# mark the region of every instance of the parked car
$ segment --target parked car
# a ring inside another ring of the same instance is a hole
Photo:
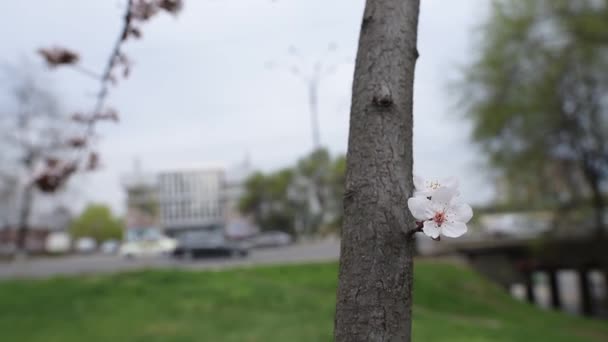
[[[162,234],[159,228],[144,228],[136,230],[130,229],[126,237],[126,241],[121,246],[119,250],[119,255],[126,258],[134,258],[155,256],[164,255],[171,255],[177,246],[177,241]]]
[[[223,226],[219,225],[215,225],[182,233],[178,236],[178,244],[173,254],[177,257],[181,257],[189,259],[206,255],[222,255],[239,256],[243,257],[248,255],[248,245],[245,241],[231,240],[226,238]]]
[[[92,253],[96,251],[97,245],[96,240],[90,237],[83,237],[76,240],[75,248],[77,252],[82,253]]]
[[[290,245],[293,241],[292,236],[287,233],[280,231],[267,231],[256,235],[250,239],[252,246],[256,248],[271,247],[278,247]]]
[[[46,239],[45,246],[45,250],[49,253],[65,253],[69,252],[72,240],[69,234],[65,232],[51,232]]]
[[[105,240],[101,245],[100,249],[102,253],[107,254],[115,254],[119,249],[120,245],[118,241],[116,240]]]

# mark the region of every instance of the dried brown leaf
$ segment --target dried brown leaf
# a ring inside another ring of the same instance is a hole
[[[86,146],[87,142],[87,139],[82,137],[73,137],[67,140],[69,141],[67,142],[68,146],[75,148],[80,148]]]
[[[157,6],[162,9],[170,13],[175,15],[179,13],[183,7],[183,1],[181,0],[157,0]]]
[[[49,67],[56,67],[60,65],[68,65],[77,63],[79,60],[79,55],[75,52],[65,48],[55,46],[50,48],[42,48],[37,51],[44,59]]]
[[[149,19],[158,13],[159,9],[154,1],[148,0],[134,0],[131,7],[131,15],[133,19],[141,21],[145,21]]]

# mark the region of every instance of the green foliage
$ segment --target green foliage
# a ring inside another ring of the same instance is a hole
[[[331,159],[329,153],[326,149],[319,149],[314,151],[309,155],[299,160],[296,166],[300,173],[305,176],[311,178],[317,175],[322,171],[326,170],[331,162]]]
[[[330,192],[330,196],[332,200],[329,206],[332,213],[334,213],[332,219],[326,227],[328,228],[330,232],[339,232],[342,226],[343,218],[343,201],[345,189],[346,171],[346,156],[340,156],[335,159],[330,167],[328,175],[328,183]]]
[[[164,271],[149,271],[101,276],[0,282],[0,329],[4,341],[52,342],[161,341],[271,342],[276,341],[304,342],[332,340],[333,322],[338,265],[332,264],[262,267],[216,272]],[[608,327],[604,322],[592,321],[538,309],[512,299],[502,290],[465,268],[448,264],[420,261],[415,269],[413,340],[429,342],[506,342],[510,341],[597,342],[608,340]]]
[[[335,232],[341,227],[343,190],[345,173],[345,157],[338,157],[333,161],[327,150],[320,149],[301,159],[294,166],[267,174],[259,172],[254,174],[246,181],[245,186],[246,191],[239,204],[241,211],[252,216],[262,230],[280,230],[293,234],[316,234],[321,229],[325,232]],[[321,208],[321,213],[314,213],[311,203],[311,197],[318,201]],[[316,191],[312,194],[310,184],[315,184]]]
[[[258,172],[252,175],[245,183],[246,192],[240,201],[240,208],[244,213],[251,214],[262,230],[279,230],[294,234],[293,220],[294,210],[294,203],[288,199],[288,188],[293,176],[291,169],[284,169],[277,172],[267,175]]]
[[[109,239],[121,239],[123,234],[124,226],[121,220],[113,216],[110,208],[105,205],[97,204],[91,204],[85,209],[79,217],[74,220],[70,226],[70,232],[73,238],[90,237],[94,238],[98,243]]]
[[[587,196],[592,191],[599,189],[598,184],[608,176],[608,106],[604,97],[608,90],[608,21],[608,1],[522,0],[503,0],[495,3],[491,16],[483,27],[480,47],[476,59],[466,70],[463,82],[458,87],[467,115],[473,122],[473,139],[480,145],[490,164],[497,172],[502,199],[507,202],[541,202],[547,204],[557,204]]]

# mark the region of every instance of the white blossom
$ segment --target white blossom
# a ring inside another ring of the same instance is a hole
[[[467,225],[473,214],[472,209],[468,204],[456,202],[456,196],[459,194],[455,188],[447,187],[443,186],[435,189],[430,199],[425,196],[414,196],[408,200],[408,207],[415,218],[422,223],[422,231],[428,236],[434,239],[438,239],[441,235],[453,238],[459,237],[467,232]]]
[[[414,176],[413,180],[415,188],[414,196],[428,197],[432,197],[435,192],[436,191],[441,188],[444,187],[454,190],[456,195],[459,194],[458,190],[459,182],[455,177],[451,177],[439,180],[436,179],[426,180],[423,178],[418,176]]]

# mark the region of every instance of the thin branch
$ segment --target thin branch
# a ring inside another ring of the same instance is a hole
[[[108,94],[109,83],[112,81],[112,71],[121,52],[122,43],[123,43],[128,35],[132,18],[132,6],[133,0],[128,0],[124,17],[122,29],[116,41],[107,64],[101,78],[101,88],[97,96],[97,101],[93,111],[93,113],[98,113],[102,109]]]
[[[71,67],[76,71],[84,75],[96,80],[101,80],[102,76],[95,72],[76,63],[77,64],[72,64]]]
[[[78,54],[67,49],[59,47],[40,49],[39,52],[45,59],[51,68],[60,65],[72,65],[74,69],[97,80],[100,84],[91,113],[86,114],[76,113],[71,117],[75,122],[83,124],[84,134],[74,137],[66,143],[74,150],[74,160],[69,163],[63,163],[51,171],[50,167],[36,179],[39,188],[46,192],[53,192],[72,174],[76,171],[84,158],[88,158],[87,170],[93,169],[90,165],[97,164],[97,154],[91,151],[91,141],[95,136],[95,124],[101,120],[118,120],[118,116],[114,110],[105,107],[110,85],[116,82],[113,73],[118,66],[124,67],[124,78],[128,75],[130,68],[130,61],[121,50],[123,44],[130,37],[139,38],[141,34],[138,27],[133,26],[134,22],[140,23],[146,21],[162,10],[175,15],[182,9],[182,0],[127,0],[123,20],[123,24],[103,71],[100,75],[85,68],[75,65],[78,60]]]
[[[128,0],[126,6],[123,22],[123,25],[109,57],[107,63],[101,76],[95,76],[100,82],[100,90],[97,92],[95,104],[91,113],[94,115],[100,112],[103,108],[108,95],[110,83],[113,81],[112,76],[112,72],[121,53],[121,49],[122,45],[125,41],[131,27],[133,0]],[[86,124],[85,133],[85,137],[90,138],[95,135],[95,126],[96,120],[89,120]],[[77,158],[78,163],[86,153],[86,148],[88,144],[78,149],[80,153]]]

